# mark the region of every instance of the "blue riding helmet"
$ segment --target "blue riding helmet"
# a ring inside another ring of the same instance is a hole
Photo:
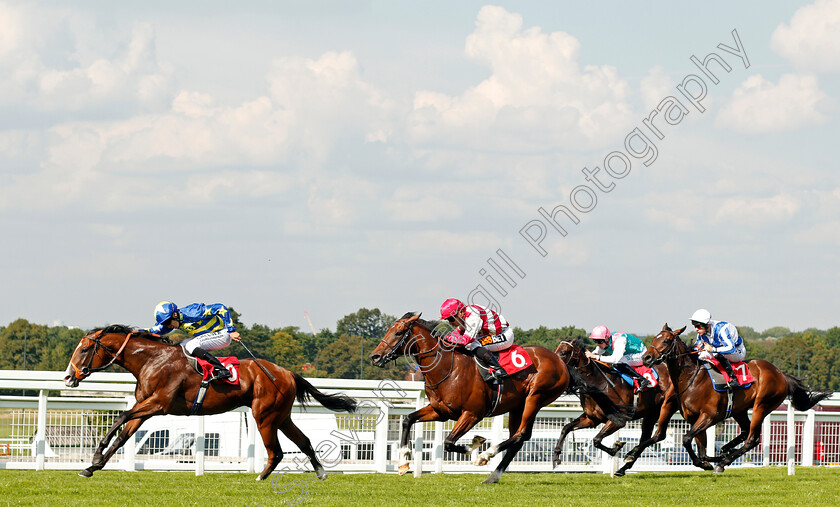
[[[155,308],[155,319],[157,324],[161,325],[172,317],[177,316],[178,308],[173,302],[169,301],[161,301]]]

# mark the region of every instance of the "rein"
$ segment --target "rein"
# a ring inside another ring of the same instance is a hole
[[[391,346],[382,338],[381,343],[386,345],[390,351],[384,356],[385,362],[389,362],[397,358],[400,349],[404,349],[406,340],[413,337],[412,331],[415,321],[408,324],[401,322],[406,329],[403,336],[395,346]],[[437,343],[429,350],[413,354],[406,350],[405,352],[419,360],[426,357],[433,356],[437,356],[441,348],[441,338],[437,336]],[[450,368],[446,375],[439,382],[432,384],[426,383],[426,375],[424,375],[424,386],[428,388],[435,388],[450,377],[454,369],[455,357],[451,357],[450,364]],[[449,353],[453,356],[455,352],[453,347]]]
[[[94,348],[91,354],[87,365],[79,369],[71,360],[70,364],[75,371],[75,378],[81,380],[95,372],[104,370],[114,364],[119,356],[124,350],[131,337],[136,331],[127,332],[125,339],[119,349],[115,352],[107,346],[101,343],[101,335],[95,338],[83,337],[83,339],[91,340],[94,344]],[[113,355],[111,359],[107,364],[92,369],[91,365],[99,347],[108,353]]]
[[[665,352],[660,354],[655,363],[656,364],[666,361],[672,357],[679,363],[681,358],[699,353],[699,351],[694,351],[688,350],[680,354],[677,350],[677,345],[676,341],[678,340],[682,341],[679,337],[672,334],[673,339],[671,344]],[[685,388],[678,392],[678,397],[685,393],[692,385],[700,371],[701,367],[698,362],[695,366],[692,376],[687,383]]]

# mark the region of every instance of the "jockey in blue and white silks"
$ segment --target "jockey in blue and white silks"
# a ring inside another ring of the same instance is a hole
[[[710,312],[704,309],[699,309],[691,316],[691,322],[697,332],[697,338],[694,345],[699,351],[698,358],[703,361],[708,361],[713,357],[719,361],[722,367],[730,377],[729,387],[735,387],[739,386],[729,361],[737,362],[744,361],[746,354],[746,350],[744,342],[734,325],[728,322],[712,320]]]
[[[207,361],[213,365],[215,370],[212,380],[228,378],[231,374],[228,369],[222,365],[217,358],[207,352],[226,348],[232,340],[238,341],[240,337],[232,320],[230,312],[226,306],[218,303],[207,305],[200,303],[195,303],[179,309],[175,304],[169,301],[162,301],[155,308],[156,325],[148,329],[155,334],[165,335],[179,328],[193,336],[184,342],[183,347],[188,354]]]

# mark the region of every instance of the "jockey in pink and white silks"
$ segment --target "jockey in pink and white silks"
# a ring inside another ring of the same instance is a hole
[[[745,345],[735,326],[729,322],[712,320],[710,312],[705,309],[699,309],[691,316],[691,322],[697,332],[697,338],[694,345],[699,350],[698,359],[708,361],[713,358],[718,360],[730,379],[728,384],[730,388],[738,387],[739,383],[736,379],[730,361],[737,362],[744,361],[746,354]]]
[[[612,364],[613,368],[637,380],[639,384],[638,390],[641,391],[649,387],[650,381],[636,371],[633,367],[643,365],[642,358],[646,349],[643,341],[634,335],[627,333],[611,333],[607,327],[603,325],[594,327],[589,337],[596,343],[596,348],[592,351],[586,351],[586,356],[607,363]]]
[[[513,328],[503,317],[492,310],[476,305],[466,305],[457,299],[447,299],[441,306],[441,320],[446,320],[456,328],[446,339],[452,343],[463,346],[484,362],[491,366],[491,374],[498,379],[507,374],[494,355],[489,353],[504,350],[512,346],[514,342],[514,335]]]

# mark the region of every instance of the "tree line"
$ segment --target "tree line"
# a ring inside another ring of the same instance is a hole
[[[231,308],[234,321],[243,341],[254,354],[305,376],[356,379],[405,379],[414,367],[403,357],[385,368],[372,367],[367,357],[397,317],[382,313],[378,308],[362,308],[339,319],[334,330],[324,329],[314,334],[303,331],[296,326],[273,328],[259,324],[247,326],[241,322],[241,315]],[[840,326],[822,330],[812,328],[797,333],[783,327],[775,327],[759,332],[748,326],[736,326],[747,345],[747,359],[765,358],[786,373],[802,378],[813,388],[840,390]],[[0,329],[0,369],[18,369],[64,371],[71,354],[84,334],[84,330],[62,326],[45,326],[19,319]],[[538,345],[554,350],[561,341],[580,337],[589,342],[586,330],[573,326],[555,328],[541,327],[527,330],[515,327],[515,342],[522,345]],[[234,342],[218,354],[247,358],[251,357],[242,346]],[[189,337],[176,331],[170,338],[173,343]],[[693,342],[697,335],[693,331],[682,336],[688,342]],[[654,335],[639,335],[649,345]]]

